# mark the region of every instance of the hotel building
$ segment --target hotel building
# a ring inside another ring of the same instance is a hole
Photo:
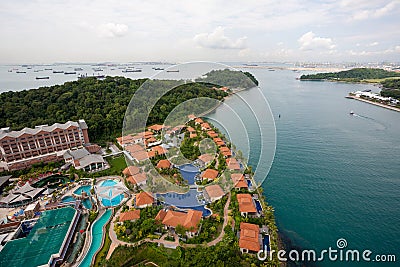
[[[25,128],[19,131],[10,131],[10,128],[4,128],[0,129],[0,171],[9,170],[17,170],[26,168],[36,163],[45,162],[55,162],[63,159],[63,155],[66,150],[79,147],[89,143],[88,131],[88,127],[84,119],[77,122],[73,122],[69,121],[63,124],[56,123],[50,126],[46,125],[41,125],[34,128]]]

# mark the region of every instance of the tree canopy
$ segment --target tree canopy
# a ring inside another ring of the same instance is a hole
[[[339,80],[355,82],[361,81],[365,79],[379,79],[391,77],[400,77],[400,73],[391,71],[387,71],[382,69],[370,68],[355,68],[353,69],[344,71],[336,72],[320,73],[304,75],[300,76],[300,80]]]

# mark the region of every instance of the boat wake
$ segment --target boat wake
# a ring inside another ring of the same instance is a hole
[[[352,116],[355,117],[369,121],[374,123],[379,126],[380,126],[380,130],[386,130],[387,128],[387,126],[383,123],[380,121],[370,117],[354,113],[353,112]]]

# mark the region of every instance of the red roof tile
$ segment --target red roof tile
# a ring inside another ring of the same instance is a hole
[[[160,160],[157,165],[157,168],[163,169],[167,169],[171,167],[171,164],[169,160]]]
[[[250,194],[237,194],[237,198],[239,205],[239,211],[242,212],[249,212],[254,213],[257,211],[251,196]]]
[[[239,247],[242,248],[250,250],[248,251],[258,252],[260,249],[259,229],[258,225],[242,222],[240,224],[240,230]]]
[[[150,205],[151,204],[154,202],[154,198],[150,193],[144,192],[142,192],[136,195],[136,203],[135,201],[136,206]]]
[[[124,212],[120,214],[119,219],[120,222],[135,220],[139,219],[140,217],[140,210],[132,210],[130,211]]]
[[[201,177],[205,179],[211,179],[213,180],[218,177],[218,173],[219,174],[217,170],[210,169],[206,169],[203,173]]]

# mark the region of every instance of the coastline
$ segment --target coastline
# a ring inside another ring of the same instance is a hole
[[[400,108],[398,108],[391,106],[375,102],[358,97],[350,95],[349,95],[345,97],[347,98],[357,100],[363,102],[377,106],[381,107],[394,111],[400,112]]]

